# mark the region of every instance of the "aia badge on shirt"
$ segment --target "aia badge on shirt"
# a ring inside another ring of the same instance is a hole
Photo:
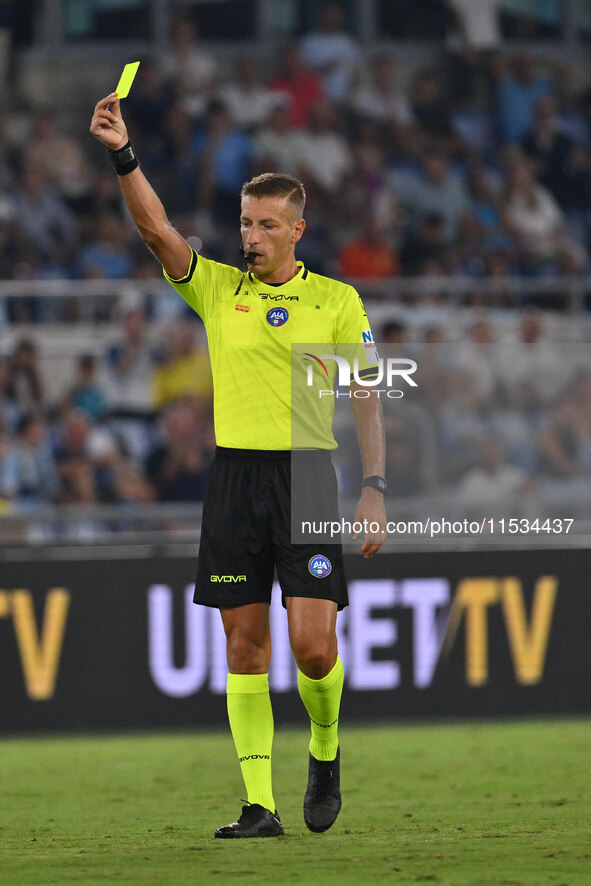
[[[318,578],[323,578],[328,576],[332,570],[332,565],[329,559],[323,555],[317,554],[310,558],[308,565],[308,569],[311,574]]]
[[[278,327],[283,325],[287,322],[289,315],[288,311],[284,308],[280,307],[275,307],[267,312],[266,319],[269,324],[274,327]]]

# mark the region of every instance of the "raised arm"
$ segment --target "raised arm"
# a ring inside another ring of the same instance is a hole
[[[172,279],[181,279],[186,275],[191,261],[191,250],[185,239],[171,226],[161,202],[139,167],[125,174],[119,174],[119,181],[126,204],[141,236]],[[122,151],[129,141],[126,127],[121,114],[120,104],[115,92],[96,103],[90,129],[91,133],[112,152]]]
[[[357,430],[362,461],[363,477],[379,476],[385,477],[385,437],[382,406],[376,391],[352,383],[351,387],[353,407]],[[383,494],[375,488],[364,487],[354,515],[354,522],[366,523],[366,529],[360,553],[366,558],[373,556],[379,549],[386,539],[386,518]],[[355,398],[356,390],[363,390],[364,394],[369,390],[372,394],[368,397]],[[352,535],[355,540],[361,534],[357,532]]]

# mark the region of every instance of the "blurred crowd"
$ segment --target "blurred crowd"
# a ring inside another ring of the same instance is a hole
[[[165,55],[143,60],[123,112],[144,170],[155,186],[175,224],[209,256],[233,263],[240,260],[236,249],[239,186],[253,174],[277,169],[301,176],[306,186],[308,229],[299,256],[315,271],[351,278],[379,279],[399,275],[530,276],[587,274],[591,236],[591,83],[572,89],[568,61],[550,64],[523,53],[510,56],[500,52],[493,18],[471,22],[469,3],[451,0],[463,37],[432,65],[408,72],[386,51],[371,55],[345,28],[344,10],[334,1],[323,4],[316,29],[280,49],[273,63],[264,65],[252,51],[238,57],[231,71],[199,40],[193,19],[176,20]],[[58,107],[34,112],[19,144],[13,137],[0,162],[0,275],[4,278],[142,278],[160,274],[125,214],[114,173],[89,136],[75,137],[81,126]],[[88,117],[97,98],[88,95]]]
[[[0,505],[5,512],[25,511],[47,504],[88,504],[160,501],[178,502],[199,501],[203,498],[206,473],[215,447],[212,408],[212,382],[208,355],[203,346],[201,324],[189,321],[170,323],[163,337],[166,344],[155,346],[147,334],[145,311],[139,306],[125,311],[120,338],[108,344],[101,359],[87,353],[79,356],[74,375],[60,397],[51,399],[46,394],[37,347],[32,339],[19,339],[8,356],[0,359]]]
[[[531,309],[521,313],[513,331],[502,336],[486,316],[476,316],[459,341],[449,342],[442,327],[428,326],[419,331],[399,321],[388,322],[381,331],[380,356],[415,359],[417,389],[405,387],[404,396],[394,400],[382,395],[386,432],[386,473],[393,497],[408,500],[441,498],[457,508],[461,516],[507,517],[517,515],[591,517],[591,357],[588,344],[551,340],[544,327],[544,313]],[[361,481],[356,435],[344,404],[337,415],[340,438],[340,480],[345,496],[355,497]]]
[[[247,178],[263,171],[284,171],[301,177],[307,190],[307,229],[297,253],[312,270],[345,279],[373,281],[395,277],[535,278],[588,275],[591,250],[591,84],[580,71],[574,90],[567,61],[551,64],[521,52],[511,56],[500,51],[493,3],[447,0],[457,17],[458,39],[432,64],[409,72],[386,51],[371,55],[346,29],[342,7],[333,1],[322,4],[316,29],[279,50],[273,62],[265,67],[253,51],[238,56],[231,71],[201,42],[193,19],[178,18],[163,57],[144,58],[123,112],[144,171],[159,193],[174,224],[204,256],[238,264],[239,189]],[[147,329],[145,304],[124,311],[120,339],[79,358],[75,375],[58,399],[46,396],[35,340],[20,338],[0,361],[0,502],[6,510],[55,503],[201,500],[213,447],[211,375],[200,322],[185,313],[154,342]],[[462,345],[445,346],[446,330],[435,326],[418,333],[392,321],[375,338],[411,353],[422,340],[420,396],[386,404],[389,479],[395,496],[429,496],[452,490],[468,503],[492,500],[500,489],[586,492],[591,474],[591,385],[589,367],[544,334],[540,313],[526,311],[509,355],[485,317],[465,329]],[[117,179],[97,144],[62,107],[32,111],[27,124],[0,142],[0,279],[161,279],[161,270],[140,240],[122,204]],[[37,321],[45,319],[36,299],[8,299],[8,320]],[[345,495],[356,495],[360,479],[352,468],[341,476]],[[88,123],[94,102],[102,96],[88,96]],[[377,294],[388,300],[387,283]],[[433,294],[416,301],[438,301]]]
[[[507,336],[485,316],[474,316],[455,342],[444,326],[413,327],[395,319],[376,330],[382,356],[415,359],[417,388],[405,388],[403,398],[382,397],[386,431],[386,473],[394,499],[440,499],[457,504],[463,512],[510,515],[509,504],[521,510],[539,494],[554,516],[573,511],[591,520],[591,358],[587,344],[553,339],[544,327],[545,313],[531,308],[519,314],[519,321]],[[165,351],[148,336],[144,310],[138,307],[126,311],[120,338],[110,343],[101,358],[83,354],[64,393],[51,403],[45,393],[37,349],[32,340],[19,339],[8,358],[0,359],[0,502],[4,511],[23,511],[50,503],[85,504],[162,501],[187,502],[203,500],[206,474],[214,449],[211,375],[200,324],[186,320],[170,322],[162,338],[167,341]],[[351,409],[345,400],[337,399],[336,429],[339,446],[337,457],[341,492],[346,499],[357,496],[361,483],[359,451]],[[543,513],[535,498],[538,516]]]

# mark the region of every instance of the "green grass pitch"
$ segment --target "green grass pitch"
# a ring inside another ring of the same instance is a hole
[[[489,886],[507,884],[574,886],[591,884],[591,809],[590,720],[573,720],[341,728],[343,809],[333,829],[322,836],[309,833],[304,826],[301,809],[307,770],[307,732],[277,730],[274,749],[275,793],[287,836],[271,840],[219,841],[212,838],[214,827],[236,819],[243,790],[233,746],[227,733],[156,734],[95,737],[9,739],[0,741],[0,882],[1,886],[151,884],[247,884],[334,886],[417,883]]]

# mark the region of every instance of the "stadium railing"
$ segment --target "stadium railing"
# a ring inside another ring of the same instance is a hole
[[[521,307],[535,300],[538,306],[543,307],[545,302],[551,307],[576,313],[590,306],[587,300],[591,295],[591,277],[566,277],[562,276],[538,278],[516,277],[472,278],[463,276],[421,277],[397,277],[372,280],[353,278],[348,280],[365,299],[376,299],[381,302],[416,299],[422,296],[437,296],[452,307],[466,304],[466,299],[479,298],[484,304],[502,299],[505,306]],[[0,322],[8,320],[7,304],[8,300],[38,299],[50,321],[52,301],[57,309],[61,299],[71,299],[80,307],[75,319],[92,319],[98,306],[102,315],[116,310],[122,298],[131,291],[137,294],[157,298],[172,294],[170,288],[164,280],[89,280],[0,280]]]
[[[71,556],[84,556],[89,549],[126,548],[141,557],[165,549],[169,553],[196,553],[201,529],[202,503],[129,503],[86,505],[45,505],[23,510],[8,510],[0,515],[0,559],[34,559],[36,550],[40,552],[49,547],[59,549]],[[433,536],[426,527],[426,521],[465,521],[465,509],[447,496],[405,499],[393,497],[388,500],[387,517],[392,524],[403,523],[406,530],[391,532],[385,548],[391,552],[492,550],[554,548],[587,549],[591,544],[591,522],[587,507],[574,507],[571,496],[566,490],[563,496],[554,493],[550,499],[538,494],[536,501],[539,525],[547,517],[568,513],[574,518],[568,532],[525,531],[513,533],[507,530],[508,518],[503,533],[462,533],[445,530]],[[343,520],[352,520],[356,501],[348,500],[341,503]],[[507,513],[518,514],[519,501],[508,502]],[[416,521],[422,521],[423,531],[419,531]],[[484,513],[482,523],[491,519]]]

